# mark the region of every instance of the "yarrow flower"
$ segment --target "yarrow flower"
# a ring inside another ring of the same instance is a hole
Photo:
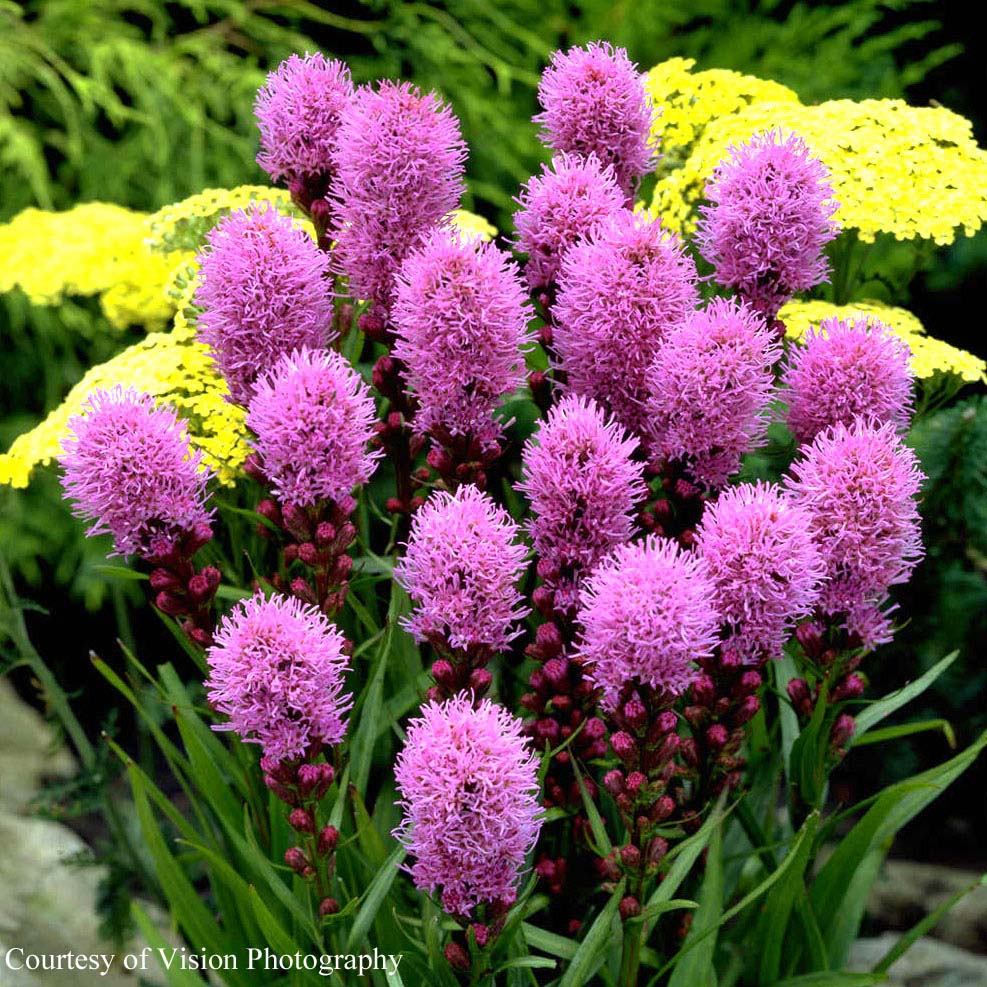
[[[790,391],[785,395],[789,406],[787,424],[798,443],[810,442],[827,427],[838,424],[851,425],[858,416],[878,423],[891,422],[900,432],[908,427],[912,406],[912,378],[909,347],[906,342],[884,325],[864,318],[843,320],[832,316],[821,321],[818,330],[810,330],[802,338],[804,345],[791,348],[782,379]]]
[[[437,639],[452,649],[485,648],[492,652],[503,650],[521,631],[514,626],[527,612],[516,586],[525,569],[526,547],[517,541],[518,527],[508,513],[472,485],[463,485],[453,494],[441,492],[432,495],[413,517],[405,554],[395,567],[394,576],[416,604],[405,624],[418,642]]]
[[[354,487],[367,482],[376,468],[381,452],[368,450],[376,417],[374,401],[367,385],[344,357],[334,351],[304,349],[285,356],[257,381],[246,422],[256,435],[255,448],[260,455],[264,471],[272,482],[273,492],[284,501],[304,508],[324,500],[339,500],[349,495]]]
[[[555,52],[541,79],[537,96],[544,111],[533,118],[544,127],[540,139],[551,148],[585,157],[593,155],[603,164],[613,165],[617,182],[627,197],[631,197],[638,179],[654,169],[655,156],[651,133],[654,111],[647,93],[643,76],[629,58],[625,48],[616,48],[605,42],[592,42],[584,47]]]
[[[392,298],[394,272],[421,236],[456,208],[464,189],[463,172],[467,151],[455,115],[433,92],[424,95],[412,84],[381,81],[376,88],[360,87],[343,112],[338,133],[331,193],[338,205],[334,257],[340,272],[348,275],[352,295],[371,300],[387,311]]]
[[[732,145],[706,185],[705,196],[712,204],[702,207],[696,237],[700,253],[714,266],[717,283],[733,288],[766,317],[773,320],[779,308],[794,295],[824,281],[829,274],[823,248],[840,230],[831,218],[836,210],[828,169],[809,150],[800,137],[776,130],[764,132],[737,146]]]
[[[577,396],[566,396],[550,410],[535,436],[527,442],[523,453],[524,481],[517,487],[530,498],[532,515],[528,526],[546,583],[554,589],[557,609],[564,609],[575,604],[582,579],[612,548],[630,540],[633,532],[632,511],[647,494],[642,464],[631,459],[638,442],[590,400]]]
[[[203,310],[198,322],[200,339],[212,348],[218,365],[229,386],[232,401],[245,407],[249,402],[257,375],[273,366],[281,356],[301,347],[323,348],[328,344],[333,311],[331,292],[327,281],[328,259],[304,230],[295,227],[290,218],[264,206],[231,212],[207,234],[207,245],[200,257],[200,281],[194,301]]]
[[[244,741],[260,744],[266,757],[281,761],[302,757],[314,745],[340,743],[345,733],[344,716],[352,705],[352,696],[344,690],[343,676],[348,667],[344,636],[324,614],[296,598],[277,595],[267,599],[261,593],[241,602],[221,621],[206,655],[210,671],[206,686],[209,702],[216,711],[229,717],[229,722],[214,729],[235,731]]]
[[[517,201],[521,208],[514,215],[518,249],[528,255],[525,273],[529,289],[536,290],[552,286],[556,280],[563,256],[569,247],[588,232],[595,224],[623,207],[624,195],[616,182],[612,166],[601,167],[595,156],[583,157],[560,152],[553,159],[550,165],[542,165],[542,175],[533,176],[523,187]]]
[[[858,419],[852,426],[836,425],[819,434],[793,465],[787,484],[794,497],[811,514],[811,531],[826,564],[827,574],[819,605],[829,616],[845,615],[847,629],[859,635],[866,645],[873,647],[890,639],[890,623],[880,609],[890,586],[905,582],[922,555],[916,498],[923,478],[914,453],[901,441],[892,424],[874,425]]]
[[[465,917],[478,904],[510,905],[515,900],[517,884],[528,853],[534,845],[541,827],[536,758],[522,732],[522,722],[504,708],[485,699],[474,707],[472,697],[461,695],[441,703],[429,702],[408,727],[406,744],[396,760],[395,775],[404,820],[394,832],[415,858],[410,870],[416,886],[431,892],[441,886],[444,911]]]
[[[588,237],[572,246],[563,257],[555,308],[555,343],[561,368],[567,375],[568,386],[576,393],[589,396],[608,407],[625,426],[641,434],[646,423],[645,402],[651,365],[661,340],[684,321],[699,302],[696,268],[676,237],[663,230],[660,223],[624,210],[602,221]]]
[[[684,324],[670,333],[659,348],[649,373],[650,386],[646,412],[651,450],[654,455],[683,462],[695,481],[716,488],[740,468],[742,455],[763,442],[768,425],[768,410],[773,394],[772,366],[781,354],[780,344],[759,315],[747,306],[723,299],[712,299],[705,309],[694,312]]]
[[[332,171],[332,159],[341,112],[352,97],[353,87],[349,69],[343,62],[327,59],[319,52],[303,57],[293,54],[268,75],[266,83],[257,93],[254,110],[261,136],[261,147],[256,163],[276,181],[284,179],[291,183],[325,176]]]
[[[391,352],[406,365],[405,377],[419,401],[414,427],[425,433],[437,428],[454,436],[470,436],[489,446],[502,432],[492,416],[501,400],[525,382],[524,347],[529,339],[527,299],[515,263],[496,246],[443,227],[434,231],[404,262],[397,279],[397,295],[392,315],[398,338]]]
[[[86,533],[91,536],[109,532],[113,537],[115,554],[147,556],[156,552],[163,540],[176,540],[200,526],[208,526],[213,512],[206,507],[209,471],[202,467],[202,453],[190,449],[186,424],[170,406],[156,407],[152,396],[122,386],[93,392],[78,415],[71,417],[60,460],[65,496],[75,501],[72,513],[93,523]]]
[[[716,591],[703,560],[681,550],[675,541],[651,534],[645,541],[621,546],[597,566],[583,588],[576,620],[582,629],[576,654],[586,665],[588,678],[603,691],[602,707],[613,710],[625,685],[645,685],[670,696],[680,695],[696,678],[695,662],[709,655],[718,640],[721,617],[712,604]]]
[[[811,515],[776,486],[759,482],[726,488],[717,500],[708,504],[696,530],[696,545],[715,587],[713,603],[730,630],[724,645],[737,652],[744,661],[753,662],[780,657],[785,640],[794,622],[812,613],[826,568],[811,534]]]

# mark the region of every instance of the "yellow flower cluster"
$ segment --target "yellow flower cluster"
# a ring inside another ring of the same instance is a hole
[[[671,227],[687,234],[693,231],[706,182],[731,145],[746,141],[757,132],[778,127],[799,134],[830,169],[838,208],[835,218],[843,227],[855,229],[862,240],[871,242],[878,233],[889,233],[899,239],[924,238],[943,245],[952,242],[960,229],[970,236],[987,220],[987,151],[976,146],[970,121],[942,107],[913,107],[900,100],[835,100],[808,107],[789,97],[771,98],[769,91],[750,86],[748,96],[735,78],[718,79],[714,73],[696,73],[693,78],[703,77],[704,96],[691,101],[682,94],[690,92],[680,76],[689,76],[687,63],[678,62],[666,73],[660,65],[650,73],[652,97],[660,108],[668,97],[673,145],[690,134],[695,139],[682,159],[675,155],[659,177],[651,208]]]
[[[459,230],[482,241],[490,241],[497,235],[498,229],[483,217],[463,209],[458,209],[449,214],[448,219]]]
[[[787,336],[797,340],[811,327],[816,327],[823,319],[833,316],[841,318],[863,318],[880,321],[904,340],[911,352],[911,368],[918,379],[927,380],[940,374],[957,376],[963,382],[987,382],[987,362],[969,353],[928,335],[921,321],[912,313],[902,308],[890,306],[874,301],[861,301],[841,306],[822,301],[792,301],[783,307],[777,316],[785,323]]]

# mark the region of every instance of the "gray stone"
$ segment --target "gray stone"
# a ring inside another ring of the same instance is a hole
[[[987,957],[975,954],[929,937],[921,937],[890,969],[887,987],[987,987]],[[877,937],[858,940],[851,950],[849,969],[863,972],[873,968],[901,937],[897,932],[886,932]]]

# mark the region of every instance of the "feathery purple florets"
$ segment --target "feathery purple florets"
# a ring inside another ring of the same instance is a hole
[[[742,455],[762,442],[768,425],[768,410],[773,392],[772,366],[782,353],[774,333],[767,329],[762,318],[747,306],[723,299],[712,299],[704,310],[697,311],[668,335],[660,347],[650,371],[650,396],[646,407],[652,455],[682,461],[695,481],[711,487],[720,486],[740,468]]]
[[[859,417],[878,423],[891,422],[899,431],[907,428],[912,408],[912,375],[910,369],[910,350],[904,341],[880,323],[864,319],[843,321],[835,316],[822,320],[818,331],[809,331],[804,338],[804,347],[792,347],[782,379],[790,390],[785,396],[789,403],[788,426],[799,444],[809,442],[828,426],[839,424],[850,425]]]
[[[324,614],[294,597],[274,596],[267,600],[260,593],[240,603],[219,623],[213,646],[206,652],[211,675],[205,683],[212,708],[229,717],[229,723],[215,728],[235,731],[244,741],[259,743],[267,757],[280,761],[302,757],[313,744],[338,744],[345,733],[344,715],[352,705],[352,697],[344,691],[343,675],[349,664],[344,652],[345,638]]]
[[[203,308],[198,324],[200,339],[212,348],[218,365],[229,386],[232,401],[247,406],[258,374],[272,367],[282,355],[303,347],[319,349],[328,345],[333,309],[331,292],[327,281],[328,259],[304,230],[295,227],[290,218],[265,205],[230,213],[207,235],[207,246],[200,256],[200,282],[194,302]]]
[[[360,87],[343,113],[337,139],[332,194],[338,205],[334,259],[340,271],[349,277],[351,293],[388,309],[393,295],[393,273],[421,237],[457,206],[464,189],[463,172],[467,151],[455,115],[433,92],[424,95],[412,84],[381,81],[376,88]]]
[[[623,207],[624,195],[618,186],[611,165],[602,168],[595,157],[583,158],[561,152],[554,157],[550,166],[542,165],[542,175],[533,176],[522,189],[517,201],[521,207],[514,215],[518,249],[528,255],[525,274],[529,288],[535,290],[551,286],[556,280],[563,255],[580,238],[586,235],[595,224]]]
[[[303,57],[293,54],[268,75],[266,83],[257,93],[254,110],[261,136],[261,148],[256,161],[274,180],[296,181],[324,176],[332,170],[332,159],[341,112],[352,97],[353,87],[348,67],[340,61],[327,59],[319,52]]]
[[[811,518],[807,511],[776,486],[759,483],[726,488],[716,501],[708,504],[696,532],[697,547],[715,587],[714,604],[730,630],[725,644],[750,663],[781,656],[783,644],[795,621],[810,614],[817,599],[825,567],[811,533]]]
[[[890,586],[905,582],[922,555],[916,498],[923,478],[914,453],[901,441],[892,424],[872,425],[859,420],[850,427],[840,424],[821,433],[793,465],[788,485],[795,498],[810,513],[812,533],[826,565],[828,578],[821,592],[821,608],[830,615],[845,614],[848,630],[859,634],[870,647],[890,639],[889,622],[878,614]]]
[[[651,364],[663,338],[687,318],[699,301],[696,268],[674,235],[663,230],[660,223],[623,210],[602,221],[586,240],[578,242],[565,253],[559,278],[559,291],[554,309],[556,350],[572,392],[589,396],[608,407],[625,426],[641,434],[648,420],[645,409]]]
[[[530,498],[532,515],[528,526],[546,583],[554,589],[557,609],[564,609],[575,604],[583,576],[612,548],[631,539],[633,531],[632,510],[647,494],[642,464],[631,459],[638,443],[617,423],[609,419],[593,401],[577,396],[567,396],[554,406],[524,450],[524,481],[517,487]]]
[[[416,858],[410,870],[416,885],[431,892],[441,885],[443,909],[450,914],[465,916],[477,905],[491,902],[502,906],[512,904],[525,858],[534,845],[541,826],[536,759],[522,732],[522,722],[502,707],[485,699],[474,708],[472,697],[460,695],[441,703],[430,702],[422,708],[421,717],[410,722],[405,748],[398,755],[395,774],[404,819],[395,834]]]
[[[479,647],[502,651],[520,632],[514,624],[527,613],[516,586],[525,569],[526,547],[517,541],[518,527],[509,514],[473,485],[463,485],[453,494],[437,492],[414,515],[404,557],[395,565],[394,576],[416,604],[405,624],[418,641],[439,638],[455,650]]]
[[[734,289],[770,320],[790,297],[826,280],[829,269],[822,249],[840,230],[831,218],[836,209],[828,171],[797,135],[784,136],[780,130],[759,133],[745,143],[731,147],[708,181],[704,195],[712,204],[702,207],[696,238],[701,254],[714,266],[716,282]]]
[[[80,414],[70,418],[60,461],[63,471],[62,484],[67,498],[74,499],[73,514],[93,522],[87,532],[90,536],[109,532],[113,536],[115,554],[146,556],[156,550],[152,543],[162,538],[173,540],[201,525],[208,525],[213,513],[206,507],[209,472],[201,467],[201,451],[191,451],[185,423],[170,406],[156,407],[152,396],[118,386],[109,391],[96,391],[89,397]]]
[[[533,119],[543,125],[542,141],[551,148],[585,157],[593,155],[603,164],[613,165],[617,182],[627,198],[633,193],[637,180],[655,168],[655,156],[651,133],[654,111],[644,85],[644,78],[623,48],[616,48],[605,42],[593,42],[588,45],[555,52],[540,81],[537,97],[544,110]]]
[[[713,605],[715,589],[702,558],[683,552],[675,542],[652,534],[645,541],[621,546],[597,566],[583,588],[577,622],[583,627],[576,654],[587,666],[587,677],[603,691],[602,706],[613,709],[624,685],[639,683],[670,695],[680,695],[696,678],[695,662],[709,655],[717,642],[721,617]]]
[[[492,243],[484,243],[444,227],[436,230],[405,261],[396,280],[396,299],[392,315],[398,338],[391,352],[406,365],[405,376],[419,403],[414,426],[424,433],[436,428],[456,436],[471,436],[487,446],[502,434],[493,416],[502,398],[525,383],[524,345],[529,341],[527,299],[515,263]]]
[[[367,482],[376,468],[381,451],[368,452],[376,418],[375,405],[368,387],[347,360],[337,352],[303,350],[284,356],[274,368],[259,379],[249,406],[247,424],[256,435],[255,447],[261,457],[263,469],[271,481],[273,491],[282,501],[304,507],[325,500],[341,500],[356,486]]]

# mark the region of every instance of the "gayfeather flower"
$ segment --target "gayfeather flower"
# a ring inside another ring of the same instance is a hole
[[[422,707],[421,716],[409,724],[406,743],[396,760],[395,775],[403,818],[395,833],[415,858],[410,870],[416,886],[431,892],[441,886],[444,911],[466,917],[475,906],[490,903],[505,907],[513,902],[526,856],[535,844],[541,825],[537,775],[538,762],[522,732],[522,722],[504,708],[485,699],[474,707],[471,696],[461,695],[440,703],[432,702]]]
[[[624,195],[617,184],[612,166],[601,167],[594,155],[586,158],[561,152],[553,158],[551,165],[542,165],[542,174],[529,179],[517,200],[521,208],[514,214],[518,249],[528,255],[525,274],[529,288],[534,291],[555,284],[563,255],[580,237],[585,236],[595,224],[623,207]]]
[[[517,487],[530,498],[532,516],[527,525],[540,561],[539,569],[553,573],[544,579],[555,591],[557,609],[564,609],[576,602],[582,579],[612,548],[630,540],[633,532],[632,510],[647,494],[642,464],[631,459],[638,443],[617,423],[609,419],[591,399],[568,395],[551,409],[534,437],[527,442],[523,453],[524,481]]]
[[[555,52],[540,81],[537,97],[544,111],[533,118],[544,127],[540,139],[551,148],[584,157],[594,156],[604,165],[612,165],[619,185],[627,198],[633,193],[637,180],[655,168],[655,156],[651,133],[654,112],[644,84],[644,78],[623,48],[616,48],[605,42],[593,42],[584,47]]]
[[[553,311],[557,324],[553,335],[561,369],[567,374],[568,386],[576,393],[591,397],[610,409],[622,424],[640,434],[648,420],[645,410],[651,364],[663,338],[684,321],[699,302],[696,268],[675,236],[663,230],[660,222],[623,210],[603,220],[587,238],[574,244],[564,255],[559,278],[559,291]]]
[[[265,756],[280,761],[302,757],[313,744],[335,745],[341,741],[345,732],[344,715],[352,705],[352,696],[344,690],[343,676],[348,667],[344,636],[324,614],[296,598],[277,595],[267,599],[261,593],[238,603],[221,622],[206,656],[210,671],[206,686],[209,702],[216,711],[229,717],[229,722],[214,729],[235,731],[244,741],[260,744]]]
[[[332,171],[332,159],[341,112],[352,97],[353,87],[348,67],[340,61],[327,59],[319,52],[303,57],[293,54],[268,75],[266,83],[258,92],[254,109],[261,136],[261,148],[256,161],[275,181],[283,179],[292,182],[325,176]]]
[[[516,586],[525,569],[526,547],[517,541],[518,527],[508,513],[472,485],[463,485],[453,495],[443,491],[432,495],[413,517],[405,554],[395,567],[394,576],[416,604],[405,624],[418,641],[439,639],[454,649],[487,648],[494,652],[504,649],[522,631],[514,626],[527,612]]]
[[[93,523],[86,533],[91,536],[108,532],[113,535],[115,554],[149,556],[160,539],[173,540],[210,521],[213,512],[206,507],[209,471],[202,467],[202,453],[190,449],[186,424],[171,406],[156,407],[152,396],[118,386],[108,391],[96,391],[89,397],[80,414],[70,418],[60,461],[65,496],[75,501],[72,513]]]
[[[696,531],[696,544],[715,588],[713,603],[730,630],[725,644],[739,654],[742,660],[753,662],[780,657],[785,640],[794,622],[812,613],[826,568],[811,534],[811,515],[776,486],[759,482],[726,488],[715,502],[708,503]]]
[[[589,680],[603,691],[602,706],[612,711],[624,686],[645,685],[667,695],[681,695],[697,676],[695,662],[709,655],[717,642],[721,617],[714,604],[715,588],[703,560],[692,553],[685,553],[674,541],[652,534],[645,541],[621,546],[597,566],[583,588],[576,619],[582,630],[576,654],[585,663]]]
[[[825,428],[838,424],[851,425],[858,416],[877,423],[891,422],[900,432],[907,428],[912,408],[912,378],[909,347],[903,340],[880,323],[862,319],[841,320],[836,316],[821,321],[818,331],[809,331],[803,337],[804,346],[794,346],[790,351],[782,379],[790,391],[785,395],[789,406],[787,423],[798,443],[810,442]]]
[[[529,341],[527,299],[515,263],[493,244],[438,227],[405,261],[396,280],[397,293],[392,315],[398,338],[391,352],[406,365],[405,378],[420,402],[414,425],[423,433],[437,428],[454,436],[471,436],[486,446],[498,438],[502,430],[492,417],[502,398],[514,392],[525,381],[524,346]]]
[[[258,379],[249,407],[247,424],[256,435],[255,448],[260,455],[264,471],[272,482],[273,492],[283,501],[303,508],[324,500],[338,500],[349,495],[355,486],[368,482],[382,453],[368,450],[376,418],[375,405],[368,386],[344,357],[333,351],[303,349],[282,357],[276,366]]]
[[[772,366],[782,353],[774,333],[768,330],[762,318],[747,306],[723,299],[712,299],[705,309],[694,312],[684,324],[670,333],[660,347],[650,370],[650,393],[646,408],[651,448],[653,455],[682,461],[695,481],[711,487],[720,486],[740,468],[742,455],[763,442],[768,425],[768,409],[773,393]]]
[[[464,189],[463,172],[467,152],[455,115],[433,92],[424,95],[412,84],[381,81],[376,88],[360,87],[343,112],[338,133],[331,193],[338,205],[333,256],[339,271],[349,277],[351,294],[374,301],[387,312],[393,293],[393,274],[421,236],[456,208]]]
[[[232,401],[247,406],[258,374],[272,367],[282,355],[306,346],[319,350],[328,344],[333,311],[331,291],[327,279],[328,259],[306,232],[295,227],[289,217],[280,214],[272,207],[261,206],[229,213],[207,236],[207,245],[200,257],[200,281],[194,301],[203,310],[198,323],[200,339],[211,347],[218,365],[229,386]]]
[[[819,434],[793,465],[787,483],[794,497],[811,516],[811,529],[828,571],[819,602],[829,615],[845,615],[847,628],[871,647],[890,639],[889,621],[879,613],[890,586],[905,582],[923,554],[916,497],[924,478],[914,453],[903,443],[892,424],[874,425],[858,419],[852,426],[836,425]]]
[[[768,318],[773,320],[779,308],[794,295],[826,280],[829,269],[822,249],[840,230],[832,218],[836,208],[828,170],[797,135],[784,136],[780,130],[762,132],[745,143],[731,147],[708,181],[704,195],[712,204],[702,207],[696,237],[701,254],[714,266],[716,282],[732,288]]]

